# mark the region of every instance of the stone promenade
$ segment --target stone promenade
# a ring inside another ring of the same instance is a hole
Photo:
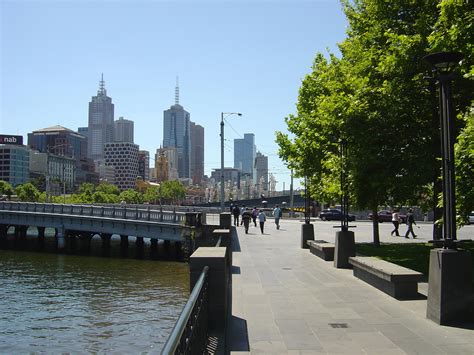
[[[353,270],[335,269],[332,262],[327,262],[311,254],[308,249],[300,249],[300,237],[301,221],[282,220],[281,230],[276,230],[273,220],[267,220],[264,236],[255,226],[250,228],[249,234],[245,234],[242,227],[237,227],[238,242],[233,253],[232,319],[229,340],[231,353],[274,354],[452,354],[474,354],[474,323],[456,327],[440,326],[425,317],[427,284],[419,284],[420,299],[400,302],[351,275]],[[333,242],[336,229],[331,227],[338,222],[315,222],[315,239],[323,239]],[[371,225],[367,222],[358,224],[354,230],[357,242],[371,240]],[[412,239],[390,237],[391,224],[381,224],[381,242],[413,242]],[[418,235],[421,241],[430,239],[430,226],[419,226]],[[465,238],[472,236],[474,226],[467,226],[462,233]],[[406,227],[402,226],[400,232],[404,233]]]

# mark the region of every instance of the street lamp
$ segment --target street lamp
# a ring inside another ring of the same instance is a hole
[[[224,177],[224,119],[229,116],[231,115],[235,115],[242,116],[242,114],[241,113],[233,112],[221,112],[220,134],[221,142],[221,169],[220,174],[221,172],[220,183],[220,196],[221,212],[224,212],[225,206],[225,200]]]
[[[444,247],[450,248],[454,247],[452,242],[456,239],[456,219],[455,196],[455,181],[454,158],[454,116],[453,112],[451,82],[453,78],[452,71],[462,58],[462,54],[455,52],[440,52],[426,55],[423,59],[431,65],[434,78],[438,80],[440,95],[439,106],[441,133],[441,153],[443,165],[442,173],[443,177],[442,181],[443,191],[443,231]]]
[[[453,70],[462,58],[462,54],[455,52],[439,52],[425,56],[424,59],[431,65],[434,79],[438,81],[439,91],[439,107],[441,138],[442,176],[443,204],[443,249],[434,248],[430,253],[427,310],[427,317],[439,324],[447,324],[453,322],[468,321],[472,296],[472,261],[471,254],[466,250],[456,249],[456,225],[455,186],[454,153],[454,117],[452,99],[451,82],[454,77]]]

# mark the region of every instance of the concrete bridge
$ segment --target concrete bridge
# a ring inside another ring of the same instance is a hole
[[[70,239],[78,239],[90,244],[90,240],[94,235],[98,235],[102,238],[105,248],[110,244],[110,239],[113,234],[120,235],[122,247],[128,246],[128,236],[135,236],[137,245],[143,245],[143,238],[151,238],[152,249],[160,239],[166,242],[175,242],[183,246],[187,255],[193,251],[193,241],[196,236],[196,228],[205,222],[205,214],[198,212],[180,212],[175,210],[167,211],[149,206],[137,207],[77,205],[13,202],[0,202],[0,239],[5,239],[9,228],[14,227],[16,239],[26,238],[26,231],[31,227],[36,227],[38,231],[39,245],[44,239],[45,228],[55,228],[58,249],[64,249]]]

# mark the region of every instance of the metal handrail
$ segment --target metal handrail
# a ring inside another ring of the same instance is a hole
[[[208,287],[208,273],[209,267],[205,266],[202,271],[200,276],[193,289],[190,296],[179,317],[170,335],[161,352],[162,355],[181,354],[186,354],[190,352],[188,348],[194,344],[194,337],[201,335],[203,338],[202,351],[207,341],[207,308],[196,311],[196,307],[207,307]],[[203,311],[204,323],[199,325],[191,324],[199,318],[199,311]],[[203,325],[206,328],[203,335],[202,329]],[[197,352],[195,348],[193,352]]]

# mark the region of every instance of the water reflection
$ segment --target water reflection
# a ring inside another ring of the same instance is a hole
[[[187,299],[189,292],[189,276],[188,267],[185,263],[123,259],[116,259],[0,250],[0,345],[0,353],[55,352],[154,352],[159,350],[164,343]]]

